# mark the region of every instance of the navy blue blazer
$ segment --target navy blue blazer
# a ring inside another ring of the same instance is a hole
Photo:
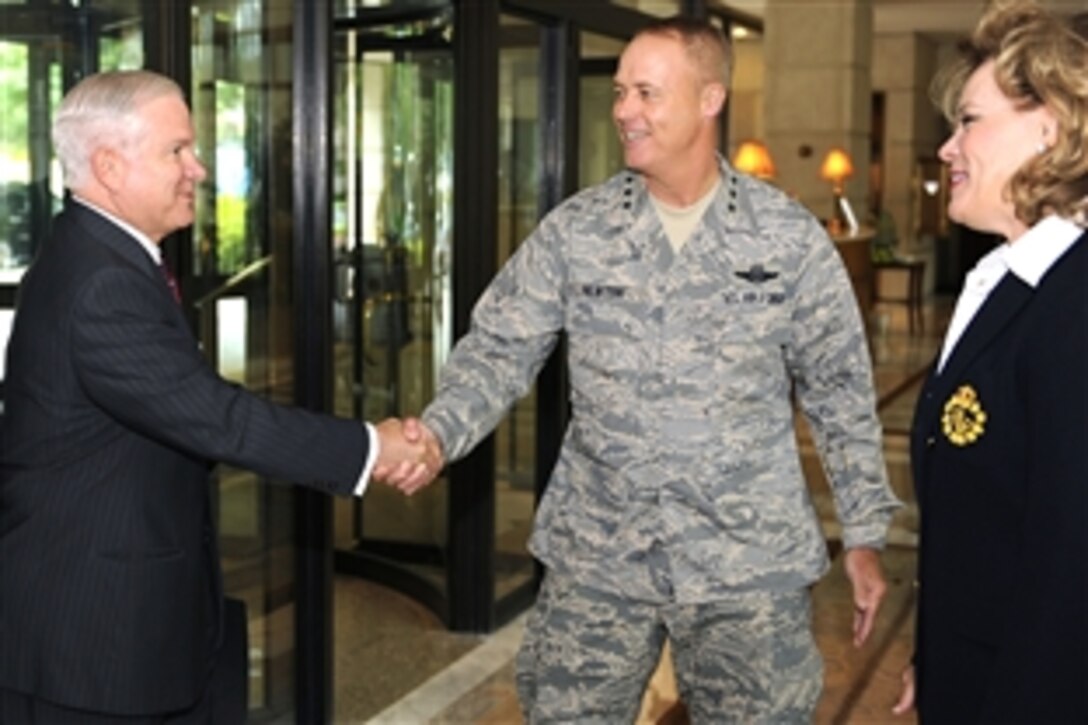
[[[130,716],[189,708],[203,692],[222,634],[222,595],[218,553],[211,515],[208,473],[215,460],[335,493],[351,493],[361,473],[369,446],[363,424],[276,405],[220,378],[202,356],[181,311],[152,260],[135,239],[96,212],[73,202],[55,221],[52,238],[43,244],[21,284],[8,354],[0,491],[0,687],[79,709]]]
[[[1083,234],[1048,271],[1034,289],[1010,273],[1004,277],[975,317],[939,375],[930,375],[918,400],[911,442],[913,472],[921,516],[916,664],[918,709],[922,723],[1059,723],[1088,721],[1088,234]]]

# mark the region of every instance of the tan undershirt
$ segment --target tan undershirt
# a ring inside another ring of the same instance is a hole
[[[720,175],[705,195],[691,205],[684,207],[674,207],[659,200],[651,194],[650,198],[657,212],[674,252],[679,253],[715,196],[721,184]]]

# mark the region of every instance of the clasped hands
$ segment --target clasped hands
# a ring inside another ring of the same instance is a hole
[[[375,426],[380,442],[380,451],[370,478],[396,488],[407,495],[411,495],[431,483],[445,465],[445,461],[438,438],[418,418],[388,418]]]

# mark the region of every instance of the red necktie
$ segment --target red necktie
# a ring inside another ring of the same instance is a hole
[[[177,280],[165,259],[162,259],[159,265],[160,269],[173,296],[176,302],[180,305],[182,300],[179,286]]]

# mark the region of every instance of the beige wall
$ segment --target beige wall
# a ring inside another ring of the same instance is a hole
[[[932,246],[932,240],[922,238],[918,233],[919,180],[917,174],[917,159],[935,156],[943,138],[944,128],[940,115],[929,99],[928,87],[938,67],[938,44],[915,33],[877,36],[873,44],[873,89],[885,94],[884,165],[884,186],[882,204],[892,215],[896,222],[902,253],[916,253]]]
[[[767,0],[764,34],[765,80],[764,111],[767,143],[778,167],[778,183],[823,219],[832,213],[833,198],[830,184],[819,176],[819,167],[828,150],[836,146],[847,149],[857,169],[844,188],[855,209],[867,208],[871,93],[870,68],[873,13],[870,0],[837,0],[833,3],[818,2],[798,3],[793,0]]]
[[[734,57],[734,66],[730,85],[729,108],[729,142],[728,155],[731,159],[740,144],[749,139],[764,140],[765,132],[763,93],[765,83],[763,43],[760,35],[733,41]]]
[[[792,0],[767,0],[763,41],[737,42],[738,63],[733,81],[730,150],[748,137],[765,139],[778,168],[777,185],[794,195],[822,219],[832,211],[831,187],[818,174],[823,155],[834,145],[848,149],[856,169],[845,190],[859,216],[866,215],[873,202],[869,171],[872,130],[871,101],[874,91],[885,94],[881,206],[892,214],[897,227],[900,253],[934,259],[934,238],[918,232],[920,193],[917,160],[935,157],[946,132],[945,124],[929,99],[929,83],[950,52],[951,45],[917,33],[874,34],[871,0],[837,0],[833,3],[799,3]]]

